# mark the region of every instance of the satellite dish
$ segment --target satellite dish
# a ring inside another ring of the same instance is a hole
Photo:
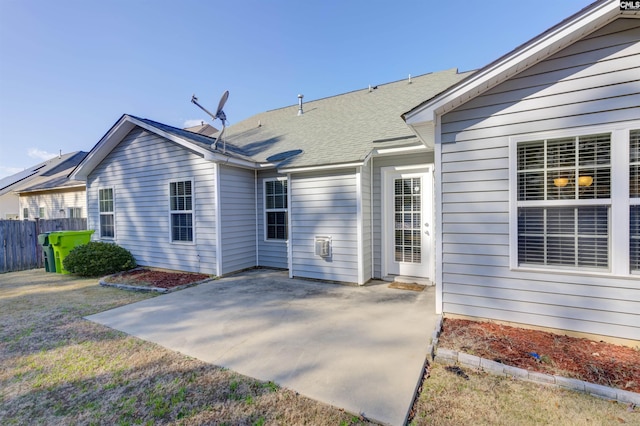
[[[227,90],[222,95],[217,108],[215,115],[210,112],[205,108],[198,103],[198,98],[193,94],[191,101],[210,116],[214,120],[219,119],[222,124],[222,129],[219,134],[214,145],[215,150],[218,141],[223,140],[222,136],[224,132],[227,118],[223,110],[223,108],[229,96],[229,91]],[[226,152],[226,142],[223,145],[223,152]]]
[[[228,90],[223,93],[223,94],[220,99],[216,113],[216,118],[220,119],[224,127],[226,119],[226,115],[224,113],[223,108],[229,96],[229,92]]]

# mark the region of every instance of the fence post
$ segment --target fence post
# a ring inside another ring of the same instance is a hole
[[[40,231],[40,218],[35,218],[35,227],[36,245],[35,252],[36,250],[36,254],[37,260],[36,258],[38,268],[42,268],[43,266],[43,259],[42,249],[38,243],[38,236],[41,232]]]

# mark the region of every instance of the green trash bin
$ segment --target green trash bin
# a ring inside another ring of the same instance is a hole
[[[87,230],[85,231],[63,231],[51,232],[49,235],[49,241],[53,248],[55,260],[55,269],[57,273],[66,274],[70,274],[63,266],[63,261],[73,248],[86,244],[90,241],[92,234],[96,231],[92,230]]]
[[[38,235],[38,242],[42,247],[44,260],[44,264],[46,272],[56,273],[55,258],[54,251],[52,246],[49,242],[49,236],[50,232],[46,232]]]

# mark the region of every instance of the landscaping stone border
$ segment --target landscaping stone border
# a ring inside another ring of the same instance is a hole
[[[457,364],[494,375],[509,377],[531,382],[559,387],[589,394],[593,396],[622,403],[640,406],[640,393],[632,392],[575,379],[535,372],[520,368],[511,366],[462,352],[437,347],[439,337],[442,327],[442,316],[439,316],[428,350],[427,358],[437,363],[449,365]]]

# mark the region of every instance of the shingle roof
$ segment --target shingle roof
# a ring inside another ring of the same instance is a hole
[[[201,134],[207,136],[212,136],[220,130],[212,126],[207,123],[202,122],[202,124],[185,128],[184,129],[184,130],[199,134]]]
[[[151,120],[130,115],[130,117],[134,118],[165,132],[181,138],[205,149],[213,150],[214,143],[216,142],[216,138],[178,128]],[[254,161],[243,151],[227,141],[226,146],[227,155],[231,156],[249,161]],[[222,148],[220,145],[218,151],[222,152]]]
[[[144,126],[149,130],[170,138],[201,154],[210,152],[243,161],[250,168],[258,163],[274,164],[279,168],[301,167],[331,165],[361,161],[375,148],[417,146],[421,144],[402,119],[401,114],[426,98],[432,97],[464,78],[470,73],[458,73],[456,69],[452,69],[395,82],[304,103],[304,115],[298,116],[298,104],[261,113],[227,128],[223,136],[223,142],[215,144],[216,138],[178,128],[154,121],[125,114],[120,119],[94,147],[82,164],[72,172],[71,176],[83,178],[94,168],[134,125]]]
[[[458,73],[455,68],[412,78],[382,85],[304,103],[304,115],[298,116],[298,104],[261,113],[227,128],[223,136],[228,148],[251,157],[258,162],[278,162],[280,167],[305,167],[361,161],[375,148],[418,144],[417,139],[402,119],[401,114],[425,99],[432,97],[466,77],[470,73]],[[287,153],[295,154],[299,150],[303,151],[282,162],[278,157],[287,157]]]
[[[52,176],[64,170],[68,172],[79,163],[86,156],[86,152],[78,151],[70,153],[64,154],[38,164],[23,171],[0,180],[0,195],[14,191],[21,191],[31,186],[39,184],[49,179],[48,177]]]

